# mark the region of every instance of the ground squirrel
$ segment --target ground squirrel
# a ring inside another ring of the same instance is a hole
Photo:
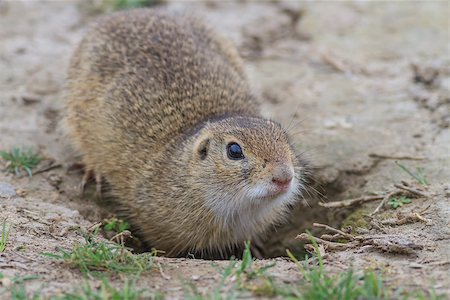
[[[239,55],[229,41],[217,35],[192,16],[176,15],[148,9],[141,9],[117,13],[101,18],[88,32],[78,47],[71,62],[69,73],[69,95],[66,119],[70,135],[88,170],[96,174],[97,181],[106,180],[119,204],[118,209],[137,230],[142,239],[150,245],[173,256],[202,251],[222,251],[262,233],[271,225],[281,220],[290,206],[298,200],[304,186],[307,172],[302,160],[296,155],[286,132],[277,122],[261,118],[257,102],[249,87]]]

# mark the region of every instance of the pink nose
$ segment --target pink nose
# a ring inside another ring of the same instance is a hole
[[[274,168],[273,173],[272,182],[276,184],[281,187],[286,187],[289,185],[293,178],[294,173],[291,167],[285,164],[280,164]]]

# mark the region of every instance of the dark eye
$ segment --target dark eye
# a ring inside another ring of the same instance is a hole
[[[238,144],[234,142],[227,144],[227,154],[229,159],[235,160],[239,160],[244,158],[244,157],[241,146]]]

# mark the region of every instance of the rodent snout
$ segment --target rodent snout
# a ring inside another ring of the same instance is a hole
[[[291,167],[285,164],[280,164],[273,169],[272,178],[272,182],[276,184],[278,187],[282,187],[283,188],[288,186],[292,180],[294,176],[294,173]]]

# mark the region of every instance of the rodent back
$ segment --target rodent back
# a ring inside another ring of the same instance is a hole
[[[123,130],[133,131],[133,124],[137,125],[135,134],[143,135],[142,126],[147,126],[147,131],[155,127],[156,132],[150,132],[150,137],[167,138],[196,126],[199,122],[225,114],[256,113],[257,109],[247,83],[242,73],[242,67],[235,51],[225,40],[217,36],[195,19],[190,17],[177,17],[149,10],[137,10],[109,16],[99,23],[85,42],[89,48],[91,71],[96,73],[110,86],[105,92],[105,100],[112,110],[110,114],[116,119],[125,120]]]

